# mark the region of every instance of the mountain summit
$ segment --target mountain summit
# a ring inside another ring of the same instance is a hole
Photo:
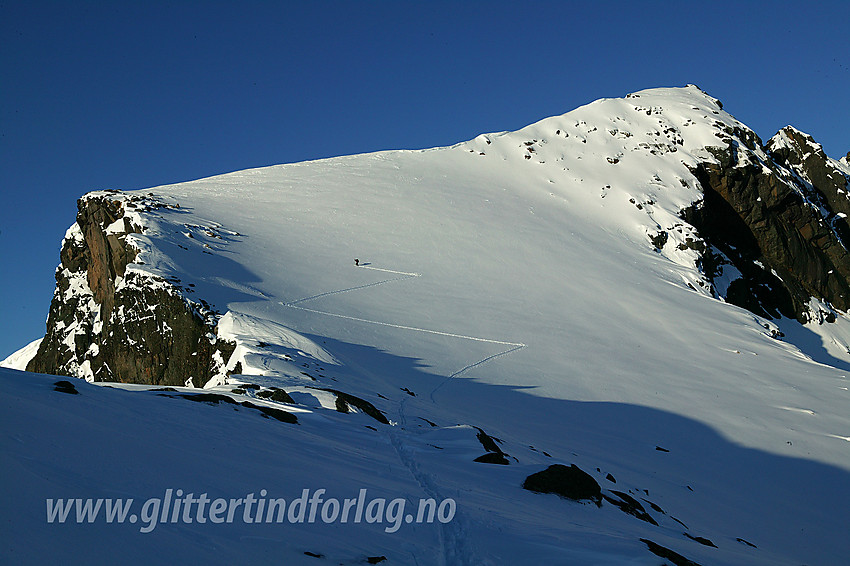
[[[710,96],[693,85],[640,91],[619,99],[604,99],[512,132],[485,134],[454,146],[414,151],[388,151],[261,168],[140,191],[97,191],[79,199],[77,219],[63,241],[45,338],[15,360],[29,371],[113,383],[195,388],[297,415],[304,426],[286,431],[280,449],[299,450],[319,437],[331,482],[345,476],[344,451],[332,437],[340,430],[378,462],[400,459],[409,483],[391,481],[402,497],[453,495],[461,518],[439,530],[440,553],[424,551],[427,534],[368,535],[368,540],[400,558],[407,544],[419,564],[546,563],[617,563],[633,559],[709,564],[834,563],[848,551],[840,521],[847,504],[848,434],[846,371],[850,368],[850,164],[829,158],[811,137],[789,126],[765,143]],[[544,487],[566,481],[591,485],[588,506],[559,488]],[[329,542],[321,554],[345,557],[346,538]],[[810,475],[805,490],[797,484],[801,473]]]
[[[575,301],[614,321],[629,313],[609,312],[609,295],[627,296],[622,284],[643,275],[648,267],[673,284],[742,307],[767,320],[831,321],[850,304],[848,167],[827,157],[810,137],[788,126],[765,145],[751,130],[724,111],[720,102],[692,86],[681,89],[656,89],[601,101],[513,132],[482,135],[469,142],[433,150],[384,152],[251,170],[140,192],[101,191],[80,199],[78,218],[65,237],[47,334],[28,370],[99,380],[172,385],[217,383],[237,366],[254,368],[242,352],[232,357],[237,340],[217,330],[221,317],[230,311],[227,321],[253,319],[257,308],[274,314],[260,319],[284,325],[307,318],[311,327],[351,333],[352,323],[335,315],[399,313],[387,321],[417,328],[436,318],[447,329],[474,336],[479,327],[509,338],[524,317],[532,327],[550,317],[523,314],[515,297],[536,294],[528,306],[539,310],[544,303],[557,320],[569,321]],[[642,260],[614,278],[606,268],[624,245]],[[368,292],[350,292],[386,276],[395,284]],[[307,313],[340,301],[346,312]],[[623,319],[621,325],[635,331],[644,322]],[[360,271],[352,270],[354,256],[367,257]],[[424,355],[418,342],[404,353]],[[487,295],[509,308],[494,308]],[[362,330],[381,334],[373,323]]]

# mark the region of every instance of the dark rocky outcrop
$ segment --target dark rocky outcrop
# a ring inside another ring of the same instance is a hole
[[[510,462],[503,453],[488,452],[478,457],[473,460],[474,462],[492,464],[505,465],[509,465]]]
[[[713,547],[714,548],[718,548],[711,540],[704,537],[690,535],[689,533],[683,533],[686,537],[705,546]]]
[[[850,246],[850,225],[847,220],[850,215],[850,181],[834,163],[827,156],[820,145],[809,135],[788,126],[783,129],[765,145],[774,162],[782,165],[794,173],[814,203],[821,205],[826,213],[828,222],[834,229],[846,247]]]
[[[619,508],[623,512],[653,525],[659,525],[639,502],[627,493],[621,491],[611,490],[613,497],[607,494],[602,494],[605,500]]]
[[[505,465],[509,465],[508,455],[497,445],[497,440],[490,436],[479,427],[475,427],[477,431],[476,437],[486,451],[486,453],[474,459],[475,462],[482,463]]]
[[[220,403],[233,404],[235,405],[239,403],[231,397],[227,395],[215,393],[192,393],[190,394],[181,394],[176,396],[178,397],[195,402],[205,403],[214,405],[218,405]],[[171,397],[173,396],[165,395]]]
[[[298,422],[297,417],[292,413],[278,409],[255,404],[245,401],[240,404],[244,407],[250,408],[258,411],[267,418],[272,418],[281,422],[292,424],[297,424]]]
[[[347,393],[335,389],[327,388],[317,388],[316,389],[332,393],[336,395],[335,406],[338,412],[349,413],[349,405],[353,406],[374,419],[383,424],[389,424],[388,420],[384,414],[368,401]]]
[[[70,394],[79,394],[74,385],[68,381],[64,380],[54,382],[54,391]]]
[[[695,243],[702,253],[702,268],[710,280],[719,275],[723,265],[731,264],[743,275],[731,283],[723,296],[726,300],[767,318],[790,317],[806,322],[818,316],[808,310],[811,298],[822,300],[843,311],[850,309],[850,233],[845,215],[850,213],[847,177],[836,168],[811,138],[787,127],[765,146],[750,130],[731,129],[722,137],[727,147],[709,148],[718,163],[704,162],[692,170],[704,189],[703,200],[683,211],[684,219],[697,228],[704,241]]]
[[[198,313],[198,306],[186,301],[173,287],[152,288],[142,284],[132,286],[117,294],[115,302],[125,316],[111,316],[104,324],[104,333],[109,339],[100,344],[106,380],[172,385],[185,383],[189,378],[194,386],[203,386],[217,371],[215,356],[219,354],[219,359],[226,362],[236,346],[215,338],[215,327],[208,317]],[[139,316],[133,312],[135,305],[153,306],[155,316]]]
[[[669,561],[676,566],[700,566],[699,564],[659,544],[647,539],[641,538],[640,541],[647,545],[648,550],[657,556]]]
[[[602,500],[601,488],[594,478],[573,464],[569,467],[561,464],[555,464],[539,472],[529,475],[521,486],[525,489],[540,493],[552,493],[575,501],[588,500],[600,505]]]
[[[56,271],[56,288],[49,312],[46,333],[37,353],[27,366],[28,371],[108,381],[162,385],[203,385],[214,375],[221,372],[235,345],[217,338],[215,332],[218,315],[205,305],[188,300],[174,283],[137,271],[128,271],[127,267],[135,261],[138,251],[128,240],[128,235],[142,233],[144,229],[133,224],[125,214],[128,209],[150,211],[167,205],[144,196],[126,196],[116,191],[91,194],[79,200],[77,220],[65,237],[60,255],[61,262]]]
[[[216,393],[193,393],[173,395],[169,395],[164,392],[159,394],[166,397],[177,397],[195,402],[213,405],[218,405],[222,403],[243,407],[257,411],[265,418],[271,418],[289,424],[298,424],[298,418],[293,414],[282,410],[253,403],[246,401],[239,402],[227,395]]]
[[[295,402],[290,395],[283,389],[273,387],[256,393],[257,397],[268,399],[278,402],[289,403],[291,404]]]

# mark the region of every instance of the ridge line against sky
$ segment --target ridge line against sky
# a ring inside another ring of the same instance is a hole
[[[0,182],[4,203],[0,217],[0,260],[5,264],[0,284],[0,359],[42,335],[52,293],[61,237],[74,220],[76,199],[87,191],[108,188],[135,189],[188,180],[253,167],[388,149],[414,149],[449,145],[492,131],[515,130],[549,116],[562,114],[599,98],[611,98],[647,88],[694,83],[723,102],[725,108],[766,140],[787,123],[812,135],[834,159],[850,151],[850,114],[845,103],[850,86],[850,2],[829,1],[803,7],[798,2],[611,2],[607,3],[543,2],[525,6],[510,2],[147,2],[8,2],[0,3]]]

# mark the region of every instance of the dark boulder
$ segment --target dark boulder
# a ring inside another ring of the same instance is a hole
[[[507,458],[504,453],[488,452],[474,459],[474,462],[483,463],[503,465],[509,465],[510,462]]]
[[[600,505],[602,500],[601,488],[594,478],[573,464],[569,467],[561,464],[555,464],[542,471],[532,474],[525,479],[522,488],[539,493],[552,493],[576,501],[588,500]]]
[[[270,399],[274,401],[286,403],[294,403],[294,400],[292,398],[285,390],[273,387],[266,390],[260,391],[256,395],[261,398]]]
[[[699,564],[665,547],[650,540],[641,538],[640,541],[647,545],[649,551],[660,557],[670,561],[675,566],[700,566]]]
[[[489,435],[482,428],[476,427],[477,432],[476,437],[487,453],[474,459],[475,462],[482,463],[505,465],[509,465],[508,455],[497,445],[497,440]]]
[[[54,391],[70,394],[79,394],[74,385],[68,381],[64,380],[54,382]]]

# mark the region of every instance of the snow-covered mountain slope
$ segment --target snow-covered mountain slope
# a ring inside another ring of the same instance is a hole
[[[35,340],[26,346],[13,353],[0,362],[0,367],[22,370],[25,370],[27,365],[35,356],[42,340],[42,338]]]
[[[699,167],[721,161],[715,146],[734,148],[735,167],[790,179],[807,180],[771,157],[752,132],[698,88],[646,90],[622,99],[602,100],[513,132],[484,135],[451,147],[417,151],[390,151],[250,170],[133,193],[97,192],[81,199],[81,218],[66,238],[54,307],[58,314],[36,357],[62,359],[68,374],[113,382],[138,374],[155,384],[172,375],[218,393],[297,413],[299,426],[249,421],[245,410],[195,408],[145,392],[122,393],[80,384],[80,397],[53,393],[51,379],[5,372],[4,451],[14,463],[15,485],[27,485],[26,495],[15,499],[31,533],[45,532],[37,501],[50,485],[74,498],[175,488],[217,491],[228,497],[264,488],[281,473],[287,486],[383,489],[387,498],[453,497],[458,504],[454,521],[389,534],[374,525],[270,531],[248,525],[222,531],[168,526],[160,544],[189,554],[215,544],[214,559],[242,551],[236,539],[254,540],[246,555],[261,560],[271,546],[318,553],[342,562],[380,555],[397,564],[655,564],[662,558],[644,538],[703,564],[834,564],[850,554],[845,534],[848,502],[850,327],[845,313],[813,297],[810,312],[836,322],[804,325],[790,318],[770,320],[721,300],[740,274],[733,251],[713,248],[726,272],[705,272],[706,240],[681,216],[705,198]],[[596,478],[609,498],[625,501],[612,489],[642,500],[654,524],[622,512],[608,498],[599,508],[521,489],[524,478],[554,463],[575,464]],[[115,537],[144,555],[144,536],[100,524],[91,537]],[[140,449],[152,454],[164,445],[139,474],[127,464]],[[261,399],[273,387],[285,390],[292,403]],[[117,445],[108,465],[93,446]],[[62,451],[45,454],[55,427]],[[142,366],[141,352],[153,352],[158,366]],[[485,452],[509,465],[472,461]],[[64,545],[82,528],[63,526]],[[139,437],[124,439],[149,412]],[[156,477],[165,465],[178,471],[174,478]],[[15,424],[37,422],[27,437]],[[75,449],[92,457],[68,463]],[[112,469],[96,480],[90,475],[103,465]],[[65,416],[81,426],[62,427]]]

